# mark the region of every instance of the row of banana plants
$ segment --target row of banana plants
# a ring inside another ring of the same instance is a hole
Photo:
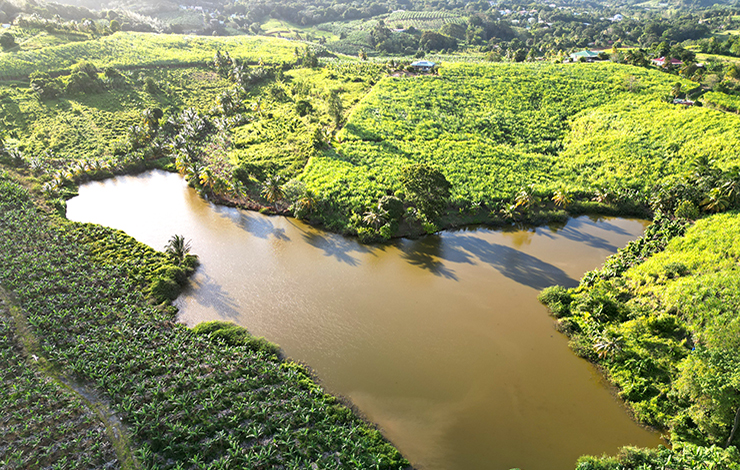
[[[141,285],[147,274],[132,275],[127,256],[138,257],[130,243],[121,243],[118,253],[111,249],[112,239],[94,234],[96,227],[77,224],[39,212],[25,191],[6,175],[0,182],[0,283],[12,292],[25,313],[44,356],[63,371],[96,390],[121,417],[130,430],[137,460],[146,468],[376,468],[391,469],[408,467],[408,462],[380,434],[333,397],[325,394],[302,368],[280,357],[275,346],[263,341],[237,341],[211,328],[194,331],[172,321],[172,312],[155,301]],[[101,237],[107,246],[101,250]]]

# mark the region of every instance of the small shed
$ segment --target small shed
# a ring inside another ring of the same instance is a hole
[[[598,58],[599,54],[600,53],[589,50],[582,51],[570,54],[570,59],[573,61],[577,61],[583,58],[587,61],[591,62],[592,61]]]
[[[418,61],[411,64],[412,67],[418,71],[425,72],[429,72],[431,71],[433,67],[435,67],[436,63],[424,60],[422,61]]]

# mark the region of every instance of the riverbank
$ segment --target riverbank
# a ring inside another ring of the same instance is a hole
[[[267,352],[210,338],[171,321],[171,313],[153,307],[127,266],[114,262],[114,241],[105,255],[109,262],[101,262],[99,238],[82,236],[94,227],[69,222],[40,212],[29,199],[28,193],[3,174],[0,183],[0,283],[13,294],[49,362],[99,393],[122,419],[132,436],[134,458],[142,465],[170,468],[183,460],[245,468],[317,465],[321,468],[337,468],[354,462],[359,467],[404,468],[409,464],[382,436],[335,399],[323,393],[301,370]],[[48,446],[33,446],[14,460],[15,468],[24,468],[48,451]],[[137,249],[144,253],[151,249],[139,244],[117,252],[124,259]],[[124,236],[111,230],[96,228],[108,233],[107,241]],[[54,408],[61,398],[57,394],[48,396]]]
[[[577,288],[550,287],[539,296],[557,319],[559,330],[569,336],[572,349],[582,357],[599,365],[641,422],[670,431],[672,450],[651,451],[627,449],[617,457],[581,458],[578,469],[634,468],[631,462],[643,461],[656,468],[671,462],[673,468],[694,468],[713,464],[726,469],[740,468],[737,433],[740,410],[738,343],[738,285],[737,260],[740,256],[737,243],[740,238],[740,215],[736,212],[711,216],[700,220],[694,225],[660,216],[643,236],[608,259],[602,268],[586,274]]]

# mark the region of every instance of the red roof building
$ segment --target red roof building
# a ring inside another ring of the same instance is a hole
[[[666,63],[666,59],[665,57],[661,57],[657,59],[651,59],[651,62],[657,66],[662,67],[666,65],[669,65],[677,66],[678,65],[683,65],[683,62],[677,59],[670,59],[667,64]]]

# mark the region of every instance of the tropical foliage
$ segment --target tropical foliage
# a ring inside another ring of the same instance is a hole
[[[740,214],[727,213],[702,219],[686,231],[686,224],[659,216],[643,238],[631,244],[609,259],[601,270],[586,274],[577,289],[547,288],[540,297],[558,319],[559,327],[571,337],[571,345],[578,354],[601,365],[639,419],[646,424],[670,430],[673,444],[688,443],[729,447],[725,453],[717,449],[687,446],[673,457],[677,462],[693,454],[722,465],[717,468],[737,468],[740,463],[738,452],[737,418],[740,407],[740,357],[737,353],[740,334],[738,311],[740,286],[737,260],[740,256]],[[607,460],[593,467],[586,458],[578,468],[617,468]],[[653,463],[670,456],[655,454]],[[690,459],[677,468],[692,468]]]
[[[286,40],[243,36],[228,38],[218,38],[126,32],[119,32],[112,35],[90,41],[77,42],[28,51],[23,51],[13,54],[0,54],[0,80],[17,79],[25,78],[33,71],[45,72],[64,71],[80,61],[95,61],[99,67],[160,67],[183,65],[198,65],[210,60],[218,50],[228,47],[232,52],[232,56],[246,62],[255,64],[262,59],[273,63],[292,62],[294,46]]]

